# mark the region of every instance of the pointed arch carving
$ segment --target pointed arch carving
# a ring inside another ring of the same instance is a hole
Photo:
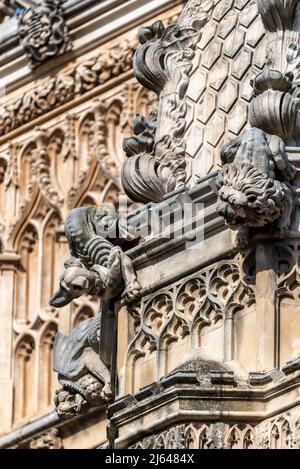
[[[43,311],[52,312],[53,310],[49,305],[49,299],[54,293],[57,286],[55,280],[59,274],[59,270],[61,266],[61,259],[63,258],[64,252],[60,252],[62,248],[57,239],[57,229],[62,225],[62,219],[59,213],[52,210],[44,221],[42,232],[42,251],[41,255],[42,259],[41,296],[41,307]]]
[[[34,413],[36,406],[36,400],[34,394],[34,382],[36,374],[35,372],[36,366],[36,345],[33,336],[26,334],[20,337],[15,347],[14,366],[14,411],[13,416],[14,422],[18,422],[27,417],[29,417]]]
[[[54,392],[58,384],[56,375],[52,369],[52,353],[55,337],[58,331],[57,322],[51,322],[46,324],[41,333],[39,344],[39,367],[38,375],[39,379],[38,388],[38,408],[41,410],[52,405]]]
[[[74,328],[78,326],[81,322],[87,319],[89,319],[95,316],[95,312],[91,305],[83,304],[84,305],[80,305],[78,309],[74,312],[73,317],[72,324],[72,328]]]
[[[36,228],[32,223],[29,223],[24,229],[20,237],[17,250],[20,256],[20,263],[16,278],[16,285],[15,289],[16,299],[16,310],[15,317],[17,324],[24,325],[29,324],[36,316],[39,308],[37,289],[39,280],[38,263],[38,232]]]
[[[255,447],[255,436],[254,432],[252,428],[248,427],[244,432],[243,441],[243,449],[254,449]]]
[[[23,146],[20,150],[17,158],[18,162],[17,164],[18,168],[22,168],[22,176],[18,170],[17,182],[19,189],[19,207],[20,205],[24,206],[26,202],[29,202],[32,192],[32,187],[34,182],[33,171],[32,165],[33,153],[36,148],[35,141],[30,141]]]
[[[275,423],[272,427],[270,435],[270,448],[273,449],[280,449],[280,432],[278,427]]]

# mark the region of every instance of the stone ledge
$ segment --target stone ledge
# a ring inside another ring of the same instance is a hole
[[[139,402],[135,400],[135,396],[131,396],[133,405],[129,408],[123,405],[123,411],[119,407],[116,413],[117,402],[109,407],[109,416],[112,427],[118,436],[115,441],[115,448],[123,448],[146,435],[152,434],[161,429],[168,426],[189,421],[200,422],[211,421],[224,422],[259,423],[266,419],[273,417],[279,413],[287,411],[300,404],[299,392],[300,386],[300,374],[294,380],[285,380],[284,387],[275,383],[263,389],[259,386],[255,389],[218,385],[201,390],[201,386],[188,383],[181,383],[164,390],[161,394],[157,394],[150,396],[145,394],[145,400]]]
[[[24,444],[28,441],[39,436],[42,433],[54,427],[63,430],[65,427],[69,433],[71,427],[90,419],[95,415],[102,415],[103,409],[94,408],[83,414],[70,419],[60,420],[55,411],[39,417],[24,425],[19,427],[0,437],[0,449],[8,449],[21,443]]]
[[[300,358],[296,358],[298,359],[295,359],[286,363],[282,368],[283,372],[287,375],[288,375],[300,370]]]

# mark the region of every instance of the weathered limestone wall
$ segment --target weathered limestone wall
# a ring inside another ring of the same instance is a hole
[[[24,17],[24,43],[19,44],[17,20],[6,18],[0,26],[2,31],[9,29],[8,39],[1,42],[0,78],[3,91],[0,104],[0,229],[1,233],[0,276],[1,307],[0,318],[0,376],[1,398],[6,404],[1,407],[0,424],[0,446],[36,447],[58,445],[68,448],[92,448],[106,442],[106,417],[103,409],[75,420],[60,422],[54,412],[53,395],[59,385],[52,369],[52,348],[57,331],[67,333],[84,320],[99,313],[99,299],[86,295],[59,311],[48,304],[57,286],[57,281],[68,253],[63,223],[68,212],[76,206],[89,206],[104,203],[116,204],[121,187],[120,170],[123,159],[122,139],[130,134],[131,123],[137,111],[147,113],[156,101],[156,97],[135,82],[132,71],[132,59],[137,43],[137,27],[145,20],[153,22],[158,15],[167,22],[175,22],[181,9],[181,1],[127,2],[115,0],[108,6],[101,2],[65,2],[63,15],[68,32],[62,31],[62,43],[68,39],[72,44],[67,50],[60,48],[55,57],[41,57],[39,49],[29,50],[26,46],[30,31],[30,16]],[[41,431],[45,433],[37,443],[31,443]]]
[[[22,15],[21,50],[17,54],[17,87],[6,63],[6,92],[0,114],[1,210],[1,290],[5,307],[0,316],[3,331],[4,363],[2,380],[7,406],[3,419],[1,447],[38,447],[187,448],[299,448],[299,387],[300,377],[298,308],[299,304],[299,156],[300,124],[298,106],[299,95],[300,3],[295,0],[188,0],[181,15],[181,2],[147,2],[140,4],[115,0],[110,11],[103,10],[94,23],[90,15],[84,28],[81,7],[66,9],[65,27],[53,63],[36,47],[28,47],[30,15]],[[168,239],[166,229],[178,227],[174,211],[169,219],[163,208],[177,206],[190,206],[199,210],[184,219],[185,232]],[[148,213],[158,213],[159,236],[153,230],[135,241],[130,229],[134,226],[145,227]],[[122,190],[134,202],[141,204],[126,215],[112,211]],[[55,368],[61,387],[54,400],[58,416],[53,412],[52,397],[57,386],[56,375],[50,372],[52,348]],[[103,230],[117,228],[117,235],[104,240]],[[56,292],[56,283],[69,250],[72,258],[67,261]],[[106,14],[111,21],[106,36],[103,31]],[[69,247],[62,227],[64,220]],[[119,32],[112,25],[123,24]],[[137,33],[136,25],[144,23]]]
[[[163,205],[170,204],[181,192],[183,200],[203,204],[202,225],[204,237],[191,247],[187,238],[172,240],[148,238],[139,246],[130,251],[142,290],[142,299],[118,308],[117,399],[109,408],[114,447],[155,448],[299,448],[299,282],[298,278],[299,248],[299,131],[297,54],[288,54],[290,49],[299,50],[299,2],[224,1],[208,2],[190,1],[178,23],[184,43],[187,24],[194,30],[189,43],[189,56],[181,52],[180,44],[165,46],[165,72],[162,76],[154,51],[159,55],[159,34],[172,38],[171,34],[154,31],[156,46],[142,43],[140,56],[135,65],[136,76],[145,86],[159,93],[159,105],[154,147],[152,151],[161,166],[170,164],[160,148],[167,132],[171,132],[172,138],[186,147],[181,169],[185,166],[186,178],[182,186],[179,171],[177,178],[177,195],[162,194]],[[286,194],[285,209],[277,199],[278,216],[257,204],[267,198],[267,188],[255,189],[266,176],[269,189],[274,179]],[[134,177],[134,168],[125,164],[125,191],[128,183],[130,194],[153,199],[153,193],[142,191]],[[179,133],[172,134],[171,123],[178,122]],[[214,170],[223,165],[217,180]],[[159,204],[144,210],[159,210]],[[238,229],[238,238],[229,227]],[[141,171],[140,179],[149,183]],[[280,171],[288,172],[281,180]],[[179,83],[185,91],[180,96]],[[253,167],[257,178],[251,179]],[[151,72],[156,78],[151,85]]]

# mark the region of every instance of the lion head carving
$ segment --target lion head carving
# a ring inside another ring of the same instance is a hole
[[[271,178],[259,171],[251,165],[247,163],[234,163],[224,165],[219,174],[216,180],[216,184],[219,194],[219,203],[217,209],[218,213],[222,216],[231,227],[236,228],[243,226],[250,228],[258,228],[272,223],[279,219],[283,213],[286,202],[287,195],[290,190],[287,185]]]

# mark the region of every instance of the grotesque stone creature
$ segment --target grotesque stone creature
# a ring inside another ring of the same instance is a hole
[[[49,303],[56,307],[62,307],[84,294],[96,295],[105,300],[114,298],[121,294],[125,301],[129,301],[139,293],[140,286],[135,275],[131,259],[124,253],[121,246],[131,246],[135,239],[129,232],[126,226],[126,219],[116,214],[113,208],[107,205],[103,205],[98,208],[77,208],[70,212],[65,225],[65,232],[69,242],[70,252],[73,257],[65,263],[65,271],[60,278],[60,287]]]
[[[122,247],[126,248],[132,246],[136,237],[134,231],[130,234],[126,218],[118,215],[113,208],[107,205],[95,208],[78,208],[73,210],[67,218],[65,226],[65,232],[69,242],[69,246],[72,257],[65,263],[65,271],[60,278],[60,287],[49,303],[56,307],[62,307],[84,294],[99,296],[105,301],[121,297],[126,301],[130,301],[139,293],[140,287],[135,274],[131,260],[124,252]],[[55,403],[58,415],[62,418],[73,416],[82,412],[87,406],[98,406],[109,400],[111,396],[110,383],[110,373],[100,356],[100,315],[98,317],[84,321],[72,331],[68,338],[61,333],[57,334],[53,351],[53,368],[58,374],[58,380],[63,387],[56,392]]]
[[[110,374],[106,366],[101,360],[99,356],[100,324],[100,316],[82,321],[68,336],[64,336],[62,333],[58,333],[55,340],[53,352],[53,368],[58,374],[58,380],[63,387],[56,392],[55,399],[56,410],[59,418],[67,418],[81,413],[87,406],[99,406],[105,402],[109,401],[112,395],[110,385]]]
[[[291,226],[291,219],[295,204],[294,197],[291,184],[295,177],[296,171],[288,159],[282,139],[276,136],[267,134],[259,129],[253,128],[223,147],[221,158],[223,166],[216,179],[216,186],[218,190],[219,200],[217,211],[233,229],[238,229],[237,243],[241,247],[247,245],[249,241],[249,228],[260,228],[270,225],[275,236],[282,238],[286,236]]]

